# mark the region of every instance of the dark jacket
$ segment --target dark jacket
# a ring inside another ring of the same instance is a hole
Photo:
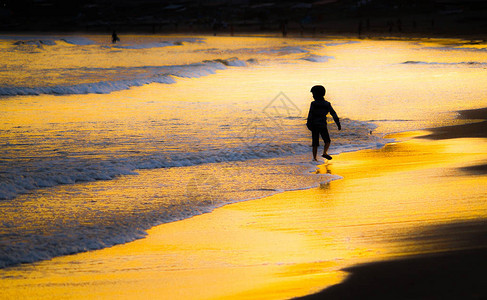
[[[313,127],[322,126],[326,126],[327,122],[326,114],[330,113],[338,127],[341,128],[338,116],[334,109],[332,108],[331,103],[325,100],[315,100],[311,102],[311,103],[307,120],[307,126],[311,131]]]

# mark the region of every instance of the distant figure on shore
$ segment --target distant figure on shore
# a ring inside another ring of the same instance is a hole
[[[327,127],[327,113],[331,114],[339,130],[341,130],[341,126],[338,115],[332,107],[330,102],[326,101],[324,97],[326,93],[326,89],[320,85],[316,85],[311,88],[311,92],[313,95],[314,101],[312,101],[310,107],[306,125],[312,134],[313,159],[317,162],[317,152],[319,144],[319,138],[320,134],[324,143],[323,157],[331,161],[331,156],[327,154],[331,141]]]
[[[360,20],[358,26],[358,38],[361,39],[362,37],[362,30],[363,26],[362,24],[362,20]]]
[[[282,35],[283,37],[287,37],[287,33],[288,21],[286,20],[281,20],[280,26],[281,32],[282,30]]]
[[[116,32],[114,31],[113,30],[112,37],[112,43],[114,44],[120,41],[120,40]]]

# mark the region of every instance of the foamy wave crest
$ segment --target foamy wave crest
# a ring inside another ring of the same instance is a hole
[[[138,229],[131,225],[120,222],[117,226],[116,232],[105,230],[101,228],[95,231],[95,232],[80,228],[75,231],[63,233],[60,232],[51,236],[44,236],[41,234],[32,234],[23,242],[16,242],[3,245],[0,254],[0,268],[2,268],[23,263],[30,263],[38,261],[50,259],[54,257],[101,249],[119,244],[130,242],[143,237],[148,234],[144,230]],[[2,224],[7,227],[10,224]]]
[[[145,49],[163,47],[167,47],[169,46],[182,45],[180,44],[172,42],[164,41],[163,42],[159,42],[143,44],[127,45],[117,45],[113,46],[113,48],[130,49]]]
[[[34,166],[27,164],[21,164],[7,170],[0,176],[0,199],[12,199],[19,195],[33,190],[65,184],[72,184],[80,182],[90,182],[100,180],[110,180],[122,175],[134,175],[136,169],[150,169],[191,166],[212,163],[238,161],[243,161],[251,159],[275,157],[280,155],[298,153],[309,147],[300,144],[288,145],[269,144],[264,147],[260,145],[250,145],[245,148],[228,149],[217,151],[205,151],[189,154],[178,153],[168,157],[166,153],[155,154],[147,156],[129,158],[125,157],[101,161],[94,161],[90,159],[64,159],[37,161]]]
[[[137,43],[125,45],[124,44],[114,45],[113,48],[130,49],[145,49],[156,48],[172,46],[180,46],[184,44],[182,43],[204,43],[204,39],[200,38],[182,38],[184,39],[179,39],[171,41],[165,41],[146,43],[141,43],[137,44]]]
[[[92,40],[88,38],[82,37],[64,37],[66,38],[62,38],[61,40],[69,44],[81,46],[92,45],[96,43]]]
[[[15,40],[14,45],[56,45],[58,41],[61,41],[73,45],[77,45],[81,46],[88,45],[92,45],[96,43],[89,38],[78,36],[56,37],[58,36],[0,36],[0,39],[5,40]]]
[[[115,91],[128,89],[135,86],[140,86],[151,83],[161,83],[170,84],[175,82],[175,80],[169,76],[154,77],[156,78],[146,79],[125,80],[115,81],[109,81],[93,83],[89,83],[66,86],[36,87],[35,88],[25,87],[6,87],[0,88],[0,95],[6,95],[10,96],[19,95],[31,95],[50,94],[57,95],[80,94],[90,94],[88,93],[106,94]]]
[[[323,56],[310,54],[300,59],[312,62],[326,62],[330,60],[335,58],[332,56]]]
[[[227,66],[246,67],[248,62],[251,63],[255,62],[255,60],[251,59],[247,60],[247,62],[245,61],[240,60],[237,58],[230,58],[232,59],[223,60],[217,59],[216,62],[219,62]]]
[[[441,47],[423,47],[422,49],[432,50],[447,51],[457,51],[476,52],[485,52],[487,51],[487,47],[482,48],[468,47],[464,47],[448,46],[445,46]]]
[[[416,61],[407,61],[402,63],[403,64],[409,64],[428,65],[442,65],[446,66],[453,65],[460,65],[479,66],[483,66],[487,65],[487,63],[483,62],[470,61],[468,62],[434,62]]]
[[[330,42],[325,44],[325,45],[330,47],[334,46],[338,46],[350,44],[356,44],[361,42],[357,41],[338,41],[336,42]]]
[[[285,47],[269,49],[258,51],[258,53],[262,53],[279,54],[283,55],[286,54],[308,53],[310,51],[302,47],[286,46]]]
[[[128,68],[122,68],[115,70],[121,72],[117,75],[128,78],[127,79],[70,85],[62,85],[38,87],[22,87],[14,86],[0,87],[0,95],[6,96],[50,94],[57,95],[80,94],[87,94],[91,93],[104,94],[110,93],[116,91],[129,89],[132,87],[140,86],[152,83],[157,83],[170,84],[175,83],[174,77],[191,78],[196,78],[213,74],[218,70],[223,70],[230,66],[233,67],[242,67],[247,66],[247,62],[234,58],[228,59],[220,59],[187,65],[165,66],[155,66]],[[72,73],[80,73],[92,71],[91,69],[82,68]],[[106,70],[100,68],[95,71],[102,72]],[[140,71],[146,71],[141,76]],[[112,71],[115,69],[105,69]],[[131,78],[139,77],[135,79]]]
[[[40,40],[22,40],[15,42],[14,41],[14,45],[19,46],[25,45],[32,46],[36,46],[41,48],[44,44],[45,45],[49,46],[56,45],[56,42],[53,40],[42,39]]]

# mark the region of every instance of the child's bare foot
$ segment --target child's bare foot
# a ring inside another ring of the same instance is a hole
[[[326,154],[324,154],[321,156],[329,160],[332,160],[332,157],[329,155],[325,153]]]

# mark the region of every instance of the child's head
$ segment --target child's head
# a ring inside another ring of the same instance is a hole
[[[311,93],[313,94],[313,98],[316,99],[320,99],[324,97],[326,93],[326,89],[321,85],[316,85],[311,88]]]

